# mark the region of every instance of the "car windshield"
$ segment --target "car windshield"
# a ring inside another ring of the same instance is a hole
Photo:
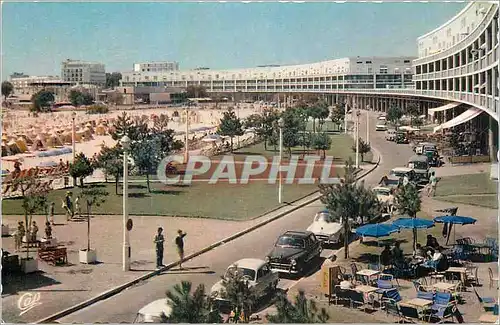
[[[329,223],[334,222],[334,221],[332,217],[329,213],[321,212],[323,213],[318,213],[315,218],[315,221],[321,221]]]
[[[390,175],[392,175],[398,177],[403,177],[407,175],[409,173],[400,171],[393,171],[395,170],[391,171]]]
[[[388,196],[390,195],[390,190],[386,189],[376,189],[374,190],[377,195],[381,195]]]
[[[242,268],[238,267],[237,269],[234,267],[229,267],[226,272],[225,277],[226,279],[231,277],[231,273],[232,274],[236,271],[241,274],[245,277],[249,277],[252,280],[256,279],[255,278],[255,274],[256,274],[255,270],[250,269],[246,268]]]
[[[304,248],[304,241],[303,239],[290,236],[281,236],[278,241],[276,245],[277,246],[287,247],[300,248]]]
[[[421,161],[413,161],[408,164],[409,168],[418,169],[427,169],[428,167],[428,166],[427,162]]]

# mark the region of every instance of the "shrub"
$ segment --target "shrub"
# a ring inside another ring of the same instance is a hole
[[[87,106],[86,113],[89,114],[104,114],[109,112],[109,108],[107,106],[103,105],[92,105],[88,107]]]

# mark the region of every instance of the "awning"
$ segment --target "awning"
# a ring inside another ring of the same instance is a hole
[[[456,117],[434,128],[434,132],[441,131],[439,130],[450,128],[459,125],[468,121],[474,118],[479,115],[484,111],[480,109],[473,107]]]
[[[439,112],[454,108],[460,105],[461,105],[461,103],[453,102],[446,105],[439,107],[431,109],[428,110],[428,114],[432,116],[433,116],[435,112]]]

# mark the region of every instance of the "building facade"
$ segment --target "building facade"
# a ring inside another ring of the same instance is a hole
[[[14,94],[23,95],[29,95],[33,94],[33,89],[32,84],[42,83],[43,82],[56,81],[60,79],[59,77],[55,76],[31,76],[20,74],[10,75],[10,81],[14,88]]]
[[[179,63],[177,62],[147,62],[143,63],[134,63],[134,67],[133,71],[136,72],[166,72],[175,71],[179,70]]]
[[[64,81],[82,84],[105,85],[106,81],[105,67],[104,64],[98,63],[89,62],[77,60],[72,60],[68,59],[62,62],[61,67],[61,77],[63,81]]]
[[[195,70],[163,72],[145,71],[123,72],[121,82],[122,86],[154,86],[187,87],[191,85],[200,85],[206,88],[208,92],[265,92],[328,91],[332,92],[338,89],[379,89],[412,87],[412,61],[416,57],[354,57],[325,61],[317,63],[289,66],[269,66],[245,69],[221,70],[199,69]]]

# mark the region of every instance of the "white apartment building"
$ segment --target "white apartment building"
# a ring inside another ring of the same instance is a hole
[[[152,62],[138,63],[134,63],[134,67],[133,71],[136,72],[166,72],[175,71],[179,70],[179,63],[177,62],[168,62],[164,61],[166,62]]]
[[[268,66],[244,69],[222,70],[199,69],[193,70],[163,72],[142,71],[122,72],[121,86],[157,86],[186,87],[192,85],[202,85],[210,92],[275,92],[318,91],[333,91],[337,89],[379,89],[412,87],[412,61],[416,57],[351,57],[308,64],[285,66]]]
[[[32,84],[51,81],[57,81],[61,79],[56,76],[34,76],[22,75],[16,74],[18,75],[10,75],[10,81],[14,88],[14,94],[32,94]]]
[[[62,62],[61,67],[61,77],[63,81],[74,82],[74,83],[85,84],[104,85],[106,82],[106,77],[105,68],[104,64],[77,60],[72,60],[68,59]]]

